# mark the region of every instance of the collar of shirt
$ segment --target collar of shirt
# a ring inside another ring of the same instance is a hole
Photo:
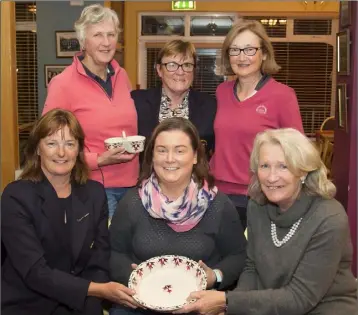
[[[169,109],[170,109],[171,100],[169,96],[166,94],[164,89],[162,87],[161,105],[161,107],[165,107]],[[182,101],[178,106],[177,108],[178,108],[182,109],[187,107],[188,105],[188,101],[189,91],[187,91],[185,96]]]
[[[83,62],[84,56],[82,55],[77,58],[81,61],[81,62],[87,75],[89,76],[98,82],[105,82],[104,80],[95,74],[90,71],[84,64]],[[110,80],[110,79],[115,73],[115,71],[111,63],[108,63],[107,68],[107,77],[106,81]]]
[[[164,89],[162,89],[162,93],[160,105],[159,118],[159,122],[167,118],[174,117],[183,117],[187,119],[189,118],[189,91],[188,91],[183,99],[183,100],[175,109],[171,109],[170,107],[171,101],[170,97],[165,93]]]

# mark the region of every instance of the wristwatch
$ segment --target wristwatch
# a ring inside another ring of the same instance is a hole
[[[217,269],[213,269],[214,274],[215,272],[216,280],[213,286],[214,289],[218,289],[222,281],[222,277],[221,272]]]

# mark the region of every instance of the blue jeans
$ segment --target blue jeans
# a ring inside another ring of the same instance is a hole
[[[247,211],[248,197],[245,195],[240,195],[228,194],[228,196],[236,208],[240,217],[240,220],[243,227],[244,232],[247,226]]]
[[[109,212],[109,218],[110,220],[113,216],[115,212],[117,205],[117,204],[119,201],[130,187],[122,187],[120,188],[106,188],[105,190],[107,197]]]

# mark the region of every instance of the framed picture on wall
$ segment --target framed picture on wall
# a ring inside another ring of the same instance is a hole
[[[56,54],[57,58],[64,58],[73,57],[76,53],[80,51],[80,45],[78,40],[76,36],[76,32],[72,31],[56,31]]]
[[[339,129],[344,129],[342,130],[348,131],[348,120],[347,109],[348,105],[347,92],[347,87],[345,83],[340,83],[338,84],[337,85],[337,98],[336,96],[337,102],[337,111],[338,125]]]
[[[48,86],[52,78],[61,73],[68,65],[46,65],[44,66],[45,74],[45,87],[49,87]]]
[[[347,26],[351,25],[351,1],[340,1],[340,17],[339,15],[340,24],[341,28],[347,27]]]
[[[349,29],[345,29],[344,31],[337,33],[337,73],[341,75],[349,75],[350,73],[350,33]]]

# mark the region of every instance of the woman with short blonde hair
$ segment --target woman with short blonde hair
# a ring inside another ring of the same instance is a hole
[[[299,175],[303,173],[307,173],[303,189],[307,194],[312,195],[320,196],[326,199],[334,198],[336,191],[335,185],[327,177],[327,170],[316,149],[312,142],[302,134],[291,128],[285,128],[287,129],[268,130],[257,135],[254,144],[250,160],[250,168],[253,173],[248,193],[251,198],[261,204],[267,203],[268,201],[265,195],[262,191],[257,175],[259,164],[260,148],[265,144],[273,144],[280,145],[283,151],[288,167],[292,173]]]
[[[263,25],[259,21],[240,19],[232,27],[224,41],[222,49],[222,70],[225,75],[235,75],[235,80],[227,81],[220,84],[216,89],[217,113],[214,126],[215,136],[215,152],[211,161],[211,168],[219,189],[228,195],[234,203],[240,215],[243,226],[246,227],[247,190],[250,181],[249,166],[249,157],[256,134],[268,128],[273,129],[291,127],[303,132],[303,128],[297,98],[293,89],[275,80],[271,75],[279,71],[280,67],[275,61],[274,50]]]
[[[112,20],[115,27],[117,37],[120,31],[119,24],[119,19],[115,11],[109,8],[101,6],[100,4],[94,4],[84,8],[79,19],[75,22],[74,27],[79,41],[82,48],[86,37],[86,29],[89,25],[93,25],[103,21],[108,21]]]
[[[246,265],[235,290],[231,292],[204,291],[192,293],[187,299],[197,301],[184,307],[179,313],[218,314],[224,312],[229,315],[271,315],[275,314],[300,315],[345,315],[358,313],[357,296],[357,282],[351,271],[353,251],[348,219],[345,209],[334,197],[335,187],[327,178],[325,168],[316,150],[305,136],[295,129],[267,130],[257,135],[251,157],[251,167],[254,174],[254,182],[249,191],[251,198],[248,205],[248,241]]]
[[[127,73],[114,58],[116,51],[119,31],[119,20],[117,14],[111,9],[98,4],[92,4],[83,9],[80,17],[75,23],[75,28],[80,45],[81,51],[74,56],[72,64],[50,81],[43,114],[54,108],[60,108],[72,111],[80,122],[86,136],[85,141],[85,157],[91,171],[91,178],[105,185],[109,208],[109,219],[114,215],[117,203],[128,188],[135,185],[139,174],[139,160],[137,155],[126,152],[124,148],[120,147],[110,150],[105,149],[104,142],[107,138],[118,137],[122,135],[123,131],[130,137],[138,134],[136,109],[130,94],[132,89]]]

